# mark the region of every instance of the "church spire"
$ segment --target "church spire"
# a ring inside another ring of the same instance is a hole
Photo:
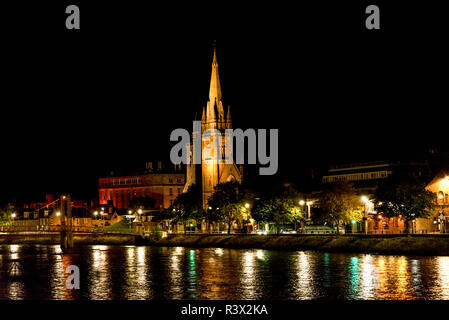
[[[221,87],[220,83],[218,67],[218,63],[216,51],[216,41],[214,41],[214,53],[212,65],[212,70],[210,88],[209,96],[209,100],[213,106],[216,102],[218,104],[222,99]]]

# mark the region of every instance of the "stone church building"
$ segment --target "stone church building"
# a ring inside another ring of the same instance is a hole
[[[227,148],[225,141],[225,129],[232,129],[232,123],[230,107],[225,108],[223,104],[219,74],[219,70],[216,51],[215,45],[214,50],[209,95],[206,107],[202,107],[201,130],[193,133],[193,139],[201,139],[201,164],[194,164],[194,143],[192,142],[190,146],[190,162],[187,166],[186,185],[184,191],[187,191],[190,186],[194,184],[201,185],[203,197],[203,205],[206,210],[208,199],[214,192],[214,187],[218,184],[233,181],[241,182],[242,178],[241,170],[234,162],[232,156],[232,151]],[[217,148],[221,148],[221,154],[218,156]],[[204,135],[205,132],[212,133]]]

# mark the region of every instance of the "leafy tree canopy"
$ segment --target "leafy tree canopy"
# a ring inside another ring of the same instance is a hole
[[[299,195],[294,191],[285,189],[275,194],[264,197],[255,202],[254,206],[251,211],[252,216],[257,222],[272,223],[276,223],[278,234],[280,231],[280,225],[300,221],[303,217],[301,208],[299,205]]]
[[[244,216],[242,214],[246,197],[245,192],[240,183],[233,181],[230,182],[219,184],[214,188],[214,192],[209,199],[208,203],[211,208],[211,218],[216,221],[224,222],[228,224],[228,234],[230,234],[232,224],[236,221],[243,221]]]
[[[342,224],[354,221],[361,221],[363,218],[363,212],[361,209],[361,201],[352,185],[344,181],[339,181],[329,185],[329,188],[321,193],[319,197],[319,204],[320,210],[317,210],[315,214],[315,220],[318,222],[329,222],[337,226],[337,233],[339,233],[339,229]]]
[[[382,182],[377,189],[375,193],[375,206],[377,211],[389,217],[402,216],[407,221],[417,218],[427,218],[432,214],[435,209],[436,204],[435,200],[435,196],[431,191],[425,190],[426,186],[423,182],[413,178],[399,180],[391,178]]]

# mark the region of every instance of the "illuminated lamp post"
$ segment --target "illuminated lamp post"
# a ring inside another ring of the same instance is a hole
[[[12,213],[11,215],[13,223],[12,224],[14,227],[14,218],[16,217],[16,213]]]
[[[367,205],[369,201],[368,197],[364,196],[361,197],[362,201],[364,204],[364,215],[363,219],[364,223],[364,233],[367,234],[368,232],[368,222],[367,209]]]
[[[438,196],[438,198],[440,201],[440,206],[441,208],[439,213],[440,213],[439,217],[440,221],[440,233],[444,233],[445,232],[444,227],[444,221],[443,206],[444,196],[443,192],[440,192]]]

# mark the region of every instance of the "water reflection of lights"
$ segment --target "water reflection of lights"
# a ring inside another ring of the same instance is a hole
[[[147,277],[148,268],[148,264],[146,260],[146,253],[147,247],[137,247],[131,246],[127,248],[127,255],[126,264],[128,267],[126,274],[126,285],[125,295],[126,299],[139,300],[144,300],[150,298],[150,292],[149,283]]]
[[[181,263],[182,255],[184,248],[180,247],[176,247],[172,252],[171,250],[170,262],[168,266],[169,271],[168,273],[169,281],[171,289],[171,294],[168,298],[176,300],[179,300],[183,298],[183,294],[181,289],[183,282],[183,275],[181,267],[180,268]]]
[[[438,276],[437,282],[439,289],[438,295],[438,299],[446,300],[449,299],[449,257],[438,257],[437,268],[436,273]]]
[[[378,276],[376,268],[374,264],[374,259],[372,255],[364,255],[360,260],[360,293],[359,298],[366,300],[375,298],[375,291],[378,285],[378,281],[377,278]]]
[[[409,280],[410,275],[408,272],[408,262],[406,258],[407,257],[402,256],[402,257],[397,258],[397,268],[396,266],[397,274],[396,280],[397,282],[397,289],[396,287],[397,292],[401,295],[401,299],[403,299],[407,298],[408,293]]]
[[[24,299],[24,284],[21,282],[10,282],[12,283],[8,283],[7,289],[8,297],[9,299],[14,300],[20,300]]]
[[[297,293],[298,298],[306,300],[314,298],[313,276],[311,268],[310,256],[304,252],[300,252],[298,256],[298,264],[297,262],[298,268],[297,272],[298,278],[298,282],[295,286]]]
[[[218,247],[215,251],[216,254],[220,256],[223,255],[223,249],[219,248]]]
[[[257,257],[257,253],[253,251],[248,251],[243,254],[242,264],[243,268],[242,269],[242,274],[239,276],[241,281],[241,287],[243,292],[242,295],[245,299],[256,299],[256,292],[255,287],[257,282],[255,275],[256,268],[255,261]]]
[[[198,280],[197,275],[197,271],[196,254],[195,250],[190,250],[189,252],[188,273],[188,290],[192,298],[196,298],[197,294]]]
[[[258,259],[263,260],[264,258],[264,251],[262,250],[257,250],[256,255]]]
[[[356,257],[351,257],[350,268],[350,283],[352,294],[358,295],[357,294],[359,284],[358,282],[359,278],[358,269],[358,263],[359,259]]]
[[[100,300],[105,299],[111,299],[110,263],[107,256],[107,246],[95,245],[97,246],[92,246],[91,255],[91,260],[92,262],[89,274],[89,278],[91,281],[90,286],[90,299]]]
[[[411,274],[412,284],[415,289],[418,290],[421,285],[421,277],[419,261],[416,259],[414,259],[410,261],[411,267]]]

